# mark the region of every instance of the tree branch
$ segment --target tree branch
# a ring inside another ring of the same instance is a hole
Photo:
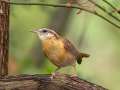
[[[9,43],[9,4],[5,2],[7,1],[2,1],[0,0],[0,76],[4,76],[8,74],[8,57]]]
[[[87,0],[89,1],[95,5],[97,7],[106,13],[117,21],[120,22],[120,19],[114,15],[110,12],[109,12],[104,8],[92,0]]]
[[[116,7],[106,0],[103,0],[103,2],[104,2],[110,6],[111,8],[112,6],[112,10],[113,9],[111,13],[118,12],[116,13],[120,14],[120,10],[116,8]]]
[[[56,74],[54,78],[52,79],[49,77],[52,75],[22,75],[12,76],[8,76],[2,79],[0,79],[0,90],[108,90],[100,86],[89,82],[84,80],[77,77],[73,77],[75,78],[69,76],[69,75],[60,74]]]
[[[111,3],[106,0],[103,0],[104,2],[110,6],[115,10],[117,10],[117,8],[111,4]]]
[[[79,9],[90,13],[100,17],[101,18],[105,20],[116,27],[120,29],[120,26],[115,23],[109,19],[104,16],[100,14],[95,11],[92,11],[78,6],[73,5],[70,7],[69,8]],[[16,5],[37,5],[44,6],[55,7],[59,7],[68,8],[67,4],[55,4],[41,3],[43,2],[37,3],[18,3],[12,2],[8,2],[9,4]],[[118,21],[120,21],[120,20],[112,15],[108,12],[106,12],[106,10],[101,9],[104,11],[109,14],[109,15],[113,17]],[[96,5],[96,4],[95,3],[95,5]],[[97,4],[97,6],[98,6],[98,5]]]

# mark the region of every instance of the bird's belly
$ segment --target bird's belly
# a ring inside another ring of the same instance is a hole
[[[75,60],[74,56],[70,54],[70,53],[66,51],[64,47],[64,43],[60,40],[53,39],[49,39],[43,42],[43,50],[45,54],[52,63],[59,67],[62,67],[70,65],[74,63],[75,61]]]
[[[51,62],[56,65],[56,66],[61,67],[67,66],[73,64],[75,60],[74,59],[74,58],[69,55],[66,54],[64,55],[59,52],[53,52],[47,55]]]
[[[59,67],[62,67],[70,65],[74,63],[75,61],[75,60],[72,55],[65,51],[62,47],[56,46],[57,47],[52,46],[50,47],[45,50],[44,51],[44,52],[49,59],[52,63]]]

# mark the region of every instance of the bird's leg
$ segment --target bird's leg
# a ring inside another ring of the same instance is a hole
[[[77,72],[76,67],[76,63],[75,63],[72,65],[73,69],[73,73],[71,77],[77,77]]]
[[[50,78],[53,79],[55,75],[60,68],[61,67],[57,67],[57,68],[52,74]]]

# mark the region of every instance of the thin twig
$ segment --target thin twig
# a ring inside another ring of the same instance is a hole
[[[114,12],[118,12],[119,14],[119,10],[109,2],[107,0],[103,0],[105,3],[112,7],[113,11],[112,9],[113,14]]]
[[[41,3],[43,2],[39,3],[21,3],[9,2],[9,4],[16,5],[38,5],[43,6],[56,7],[60,7],[67,8],[69,7],[65,4],[52,4],[48,3],[50,4],[46,3]],[[100,14],[96,12],[88,10],[89,9],[84,9],[84,8],[77,6],[73,6],[73,5],[70,7],[69,8],[79,9],[90,13],[96,15],[105,20],[116,27],[120,29],[120,26],[108,19],[104,16],[103,16]]]
[[[110,6],[115,10],[117,10],[117,8],[111,4],[111,3],[106,0],[103,0],[104,2]]]
[[[106,13],[113,18],[119,22],[120,22],[120,19],[114,15],[110,12],[109,12],[101,6],[95,2],[91,0],[88,0],[95,5],[97,7]]]
[[[119,28],[120,28],[120,26],[112,22],[108,19],[96,12],[95,15],[99,16],[100,17],[113,25]]]

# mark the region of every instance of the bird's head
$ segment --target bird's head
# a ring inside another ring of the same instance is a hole
[[[54,38],[58,38],[59,36],[55,31],[50,29],[44,28],[40,29],[39,29],[32,31],[32,32],[36,33],[41,40],[43,40],[48,39],[53,37]]]

